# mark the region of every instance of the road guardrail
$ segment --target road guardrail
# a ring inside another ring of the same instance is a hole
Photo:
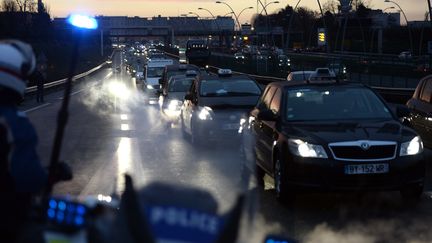
[[[107,64],[105,62],[85,72],[74,76],[72,80],[75,81],[91,74],[100,69]],[[44,88],[45,90],[54,88],[64,84],[67,80],[67,78],[66,78],[64,79],[63,79],[44,84]],[[31,86],[33,87],[28,87],[26,90],[26,95],[34,93],[37,91],[37,86]]]
[[[412,96],[415,90],[414,88],[392,88],[388,87],[370,86],[375,90],[388,102],[393,103],[401,104],[405,104]],[[237,72],[233,71],[233,73],[238,74],[244,74],[254,78],[257,82],[261,84],[266,85],[272,82],[284,81],[287,79],[266,76],[262,76],[245,73]],[[210,71],[217,73],[217,70],[222,69],[215,66],[208,66]],[[164,52],[169,56],[176,58],[178,58],[178,55],[170,54],[172,53]]]

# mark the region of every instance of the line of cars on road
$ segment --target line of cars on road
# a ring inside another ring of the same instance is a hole
[[[168,123],[179,123],[183,135],[195,146],[201,148],[216,141],[227,143],[239,144],[244,158],[248,158],[256,162],[258,182],[262,183],[265,173],[273,178],[277,198],[284,202],[292,202],[297,193],[316,190],[335,191],[398,190],[404,199],[414,200],[420,198],[424,187],[426,164],[423,141],[430,145],[424,134],[428,131],[424,124],[429,120],[412,113],[405,107],[399,106],[394,110],[374,91],[366,86],[338,80],[334,72],[328,68],[320,68],[310,73],[302,72],[300,78],[294,78],[289,81],[272,83],[262,90],[256,81],[246,75],[233,74],[230,70],[221,70],[215,75],[196,66],[188,64],[164,65],[158,76],[158,83],[153,87],[156,93],[160,84],[159,101],[161,112]],[[431,102],[432,78],[422,81],[413,98],[407,105],[412,109],[421,106],[419,102]],[[405,118],[410,121],[413,128],[400,121]]]
[[[295,81],[270,83],[263,92],[257,82],[248,76],[234,74],[229,70],[219,70],[218,74],[213,74],[200,70],[185,70],[183,74],[166,75],[161,96],[161,111],[166,115],[171,112],[170,122],[179,122],[183,135],[197,147],[208,145],[216,141],[227,143],[239,144],[244,157],[256,161],[258,182],[262,182],[264,174],[268,174],[273,178],[277,198],[285,202],[292,201],[297,193],[317,190],[354,192],[368,190],[398,190],[404,199],[415,200],[420,199],[424,186],[426,165],[422,135],[400,121],[411,116],[409,110],[401,105],[393,109],[373,90],[366,86],[337,80],[332,76],[321,78],[329,74],[328,70],[316,70],[320,78],[310,78]],[[429,89],[429,83],[423,85]]]

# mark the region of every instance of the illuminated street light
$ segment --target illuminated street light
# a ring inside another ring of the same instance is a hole
[[[407,17],[405,13],[399,4],[394,1],[390,0],[386,0],[383,2],[388,3],[392,3],[394,4],[399,8],[403,15],[405,19],[409,33],[410,41],[411,53],[413,53],[413,42],[412,38],[411,29],[409,26]]]

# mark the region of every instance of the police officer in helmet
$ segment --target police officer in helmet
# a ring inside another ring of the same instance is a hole
[[[17,107],[22,100],[25,92],[27,79],[34,71],[36,62],[34,54],[31,46],[19,41],[11,40],[9,41],[0,41],[0,193],[1,197],[0,204],[0,242],[13,242],[17,234],[24,223],[29,212],[32,195],[41,191],[47,182],[47,172],[42,166],[39,158],[36,152],[37,140],[37,135],[34,128],[24,113],[19,111]]]

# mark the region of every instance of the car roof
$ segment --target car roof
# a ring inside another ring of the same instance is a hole
[[[180,74],[181,75],[175,75],[170,77],[170,80],[179,79],[193,79],[197,78],[193,76],[188,76]]]
[[[316,71],[293,71],[295,72],[291,72],[289,73],[294,75],[297,74],[311,74],[315,72]]]
[[[327,87],[331,86],[346,87],[367,87],[364,85],[359,83],[355,83],[346,81],[334,82],[321,82],[323,83],[314,82],[310,83],[309,81],[288,81],[290,82],[285,81],[282,81],[278,82],[273,82],[267,85],[269,86],[282,88],[301,87],[309,86],[310,87],[323,87],[323,86]]]
[[[247,75],[241,74],[234,74],[227,76],[223,76],[208,74],[204,74],[200,76],[199,75],[198,81],[205,80],[247,80],[256,81]]]
[[[167,70],[170,71],[176,70],[180,70],[180,66],[186,66],[186,69],[189,70],[198,70],[198,71],[200,70],[198,66],[191,64],[172,64],[174,65],[170,65],[166,66]]]

